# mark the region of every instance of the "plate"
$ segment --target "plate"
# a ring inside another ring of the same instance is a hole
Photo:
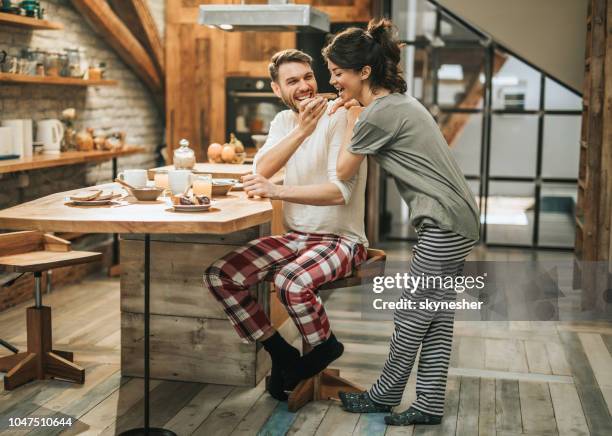
[[[213,204],[210,204],[206,205],[172,205],[173,210],[177,212],[199,212],[208,211],[212,205]]]
[[[96,206],[107,205],[115,203],[115,199],[108,199],[106,200],[91,200],[87,201],[83,200],[70,200],[65,203],[66,204],[74,205],[79,206]]]

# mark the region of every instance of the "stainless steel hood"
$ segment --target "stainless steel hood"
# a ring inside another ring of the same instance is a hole
[[[309,5],[297,4],[288,4],[284,1],[277,1],[271,0],[268,4],[250,5],[214,4],[200,5],[199,24],[206,25],[228,31],[291,31],[330,32],[330,17],[325,13],[316,9]]]

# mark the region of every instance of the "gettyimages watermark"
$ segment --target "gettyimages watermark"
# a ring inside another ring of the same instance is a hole
[[[465,262],[464,266],[445,263],[411,266],[410,262],[387,262],[384,274],[378,274],[360,287],[362,318],[369,320],[391,320],[399,313],[418,316],[428,312],[453,311],[456,320],[512,321],[612,320],[612,276],[610,267],[607,262],[577,262],[569,260],[526,261],[508,261]]]

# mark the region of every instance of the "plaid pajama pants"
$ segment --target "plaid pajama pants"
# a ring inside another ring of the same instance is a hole
[[[230,321],[240,336],[249,341],[254,341],[261,337],[272,325],[263,310],[248,288],[262,281],[274,282],[279,297],[303,337],[310,345],[315,346],[329,338],[329,322],[321,299],[317,294],[317,289],[325,283],[350,275],[354,267],[366,259],[368,250],[362,245],[333,234],[311,234],[292,231],[281,236],[270,236],[257,239],[215,261],[204,273],[204,284],[222,305]]]

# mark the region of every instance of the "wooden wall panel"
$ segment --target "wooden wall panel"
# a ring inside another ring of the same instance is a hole
[[[264,370],[257,371],[257,364],[265,364],[256,353],[256,345],[252,343],[243,343],[227,320],[152,315],[150,337],[152,354],[150,370],[152,378],[245,386],[255,386],[258,381],[257,374],[265,373],[269,368],[269,362]],[[142,314],[121,312],[121,368],[123,376],[143,376],[143,344],[142,340],[144,320]]]
[[[205,269],[217,259],[238,247],[232,245],[194,244],[151,241],[151,314],[215,318],[226,320],[227,318],[221,306],[209,292],[204,289],[202,277]],[[143,242],[135,240],[121,240],[121,263],[122,267],[121,284],[121,311],[143,313],[143,290],[144,276],[142,265]],[[180,287],[180,295],[176,292]]]

